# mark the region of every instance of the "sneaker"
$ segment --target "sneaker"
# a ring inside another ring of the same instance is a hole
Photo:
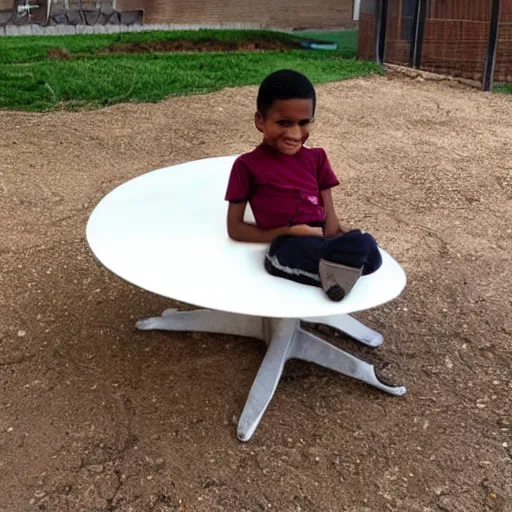
[[[322,288],[330,300],[338,302],[342,300],[350,291],[356,283],[362,273],[363,267],[357,268],[331,262],[321,258],[319,265],[319,274]]]

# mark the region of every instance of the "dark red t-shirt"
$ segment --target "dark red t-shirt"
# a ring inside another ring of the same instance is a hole
[[[253,150],[238,157],[232,168],[225,198],[228,202],[249,202],[259,229],[271,229],[291,225],[324,222],[325,212],[320,191],[340,184],[329,163],[325,150],[318,148],[307,148],[303,146],[295,155],[290,156],[262,143]]]

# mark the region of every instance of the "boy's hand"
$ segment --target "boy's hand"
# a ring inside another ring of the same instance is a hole
[[[331,189],[326,189],[321,192],[325,208],[326,213],[324,229],[324,234],[325,238],[330,238],[342,235],[349,232],[350,228],[341,224],[338,219],[337,215],[334,208],[332,196]]]
[[[287,234],[295,236],[313,236],[322,237],[324,236],[322,227],[312,227],[306,224],[299,224],[289,227],[287,230]]]
[[[327,222],[324,228],[324,234],[325,238],[330,238],[335,236],[339,236],[345,234],[349,232],[351,228],[347,226],[345,226],[336,222],[331,225],[330,226]]]

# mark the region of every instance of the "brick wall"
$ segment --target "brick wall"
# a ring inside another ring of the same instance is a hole
[[[365,60],[376,60],[376,48],[377,38],[376,29],[378,8],[378,4],[377,0],[360,0],[360,11],[358,29],[358,41],[357,58]]]
[[[205,0],[117,0],[116,6],[121,9],[142,7],[145,12],[144,23],[203,24],[232,24],[241,23],[254,24],[266,27],[299,28],[338,28],[355,26],[352,20],[353,0]]]
[[[360,13],[359,22],[358,44],[357,57],[358,59],[367,60],[376,60],[376,23],[377,19],[375,14]]]
[[[498,42],[496,58],[495,75],[495,80],[512,82],[512,0],[502,0]]]
[[[358,24],[353,22],[353,0],[192,0],[116,0],[115,5],[119,11],[144,10],[144,23],[149,24],[205,25],[222,25],[245,24],[253,26],[291,28],[316,28],[321,29],[354,27]],[[12,8],[14,0],[0,0],[0,11],[6,11]],[[70,5],[77,2],[70,0]],[[88,0],[84,0],[84,4],[88,4]]]

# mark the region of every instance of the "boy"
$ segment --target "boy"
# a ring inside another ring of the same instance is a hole
[[[228,234],[235,241],[269,243],[279,235],[316,236],[330,237],[345,231],[340,225],[333,206],[331,188],[339,184],[323,149],[308,149],[303,146],[309,136],[315,113],[316,97],[314,87],[304,75],[290,70],[282,70],[271,74],[261,83],[257,99],[257,111],[254,119],[256,128],[263,134],[263,141],[255,150],[238,158],[233,167],[225,199],[230,202],[228,210]],[[256,220],[256,226],[243,222],[243,216],[249,200]]]
[[[334,209],[331,189],[339,184],[324,150],[319,148],[312,149],[304,147],[314,120],[316,101],[315,89],[307,77],[293,70],[279,70],[267,76],[260,85],[254,122],[257,129],[263,136],[263,141],[254,150],[239,157],[233,165],[225,198],[229,203],[227,218],[228,235],[234,240],[243,242],[272,243],[266,257],[265,266],[270,273],[308,284],[321,286],[331,300],[341,300],[353,286],[363,271],[370,250],[373,264],[380,255],[376,247],[371,246],[372,237],[357,231],[350,231],[341,225]],[[244,214],[249,201],[256,221],[255,225],[244,222]],[[354,253],[354,241],[357,245]]]

